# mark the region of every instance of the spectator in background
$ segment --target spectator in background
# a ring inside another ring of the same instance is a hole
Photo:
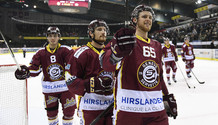
[[[23,48],[22,47],[23,54],[23,58],[27,57],[26,56],[26,49],[27,51],[26,46],[25,44]]]
[[[210,45],[210,48],[213,49],[215,48],[214,41],[213,39]]]

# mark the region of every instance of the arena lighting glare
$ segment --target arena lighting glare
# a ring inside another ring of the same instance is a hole
[[[202,0],[196,0],[198,1],[194,3],[198,4],[201,4],[202,2]]]
[[[24,4],[25,7],[29,7],[29,5],[28,4]]]

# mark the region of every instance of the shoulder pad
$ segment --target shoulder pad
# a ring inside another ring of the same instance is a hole
[[[175,45],[173,44],[171,44],[169,45],[175,47]]]
[[[45,50],[45,48],[39,48],[36,52],[36,53],[40,51]]]
[[[74,54],[75,59],[76,58],[80,58],[78,57],[86,50],[90,48],[86,46],[83,47],[79,48]]]
[[[62,45],[59,47],[63,47],[68,49],[71,50],[72,48],[66,45]]]

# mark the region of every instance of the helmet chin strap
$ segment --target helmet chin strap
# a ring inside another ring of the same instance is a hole
[[[104,43],[102,42],[98,42],[95,38],[95,34],[94,37],[92,39],[93,41],[100,45],[104,45]]]

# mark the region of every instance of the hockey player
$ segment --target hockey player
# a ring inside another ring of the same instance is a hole
[[[176,73],[177,69],[177,67],[175,61],[177,62],[178,60],[177,54],[175,50],[175,46],[174,45],[169,43],[169,38],[165,37],[163,38],[164,40],[164,45],[162,46],[163,58],[164,63],[166,71],[167,81],[169,85],[171,85],[170,76],[170,68],[172,68],[173,73],[172,78],[175,83],[177,82],[175,78]]]
[[[186,66],[185,66],[188,79],[189,77],[190,79],[191,75],[190,73],[194,66],[195,54],[194,56],[193,46],[189,43],[190,39],[189,36],[186,35],[184,39],[184,42],[182,48],[182,52],[181,57],[182,55],[182,60],[184,61]]]
[[[89,125],[95,118],[113,102],[113,95],[112,91],[113,85],[113,72],[106,72],[100,67],[99,58],[99,54],[104,46],[104,42],[106,41],[106,37],[109,32],[109,29],[105,21],[101,20],[94,20],[89,23],[88,29],[88,34],[92,41],[87,43],[88,44],[76,50],[74,54],[70,58],[68,65],[69,72],[66,72],[67,83],[69,90],[76,93],[79,97],[78,109],[80,120],[81,125]],[[96,123],[96,125],[112,125],[112,109],[108,114]]]
[[[64,74],[65,70],[65,66],[69,59],[69,54],[73,53],[73,51],[70,47],[61,45],[59,42],[60,36],[61,36],[60,31],[58,27],[52,27],[54,26],[47,28],[47,36],[46,36],[49,44],[44,48],[40,49],[39,49],[33,57],[29,67],[23,66],[21,66],[22,70],[16,70],[15,74],[16,78],[21,80],[24,79],[28,78],[30,76],[34,77],[39,75],[42,70],[43,74],[42,85],[42,91],[44,95],[45,99],[45,109],[47,112],[48,119],[49,125],[57,125],[59,124],[58,113],[59,101],[62,105],[63,115],[63,125],[71,125],[73,124],[73,120],[74,110],[76,109],[76,105],[75,94],[69,91],[68,90],[65,80],[65,76]]]
[[[173,94],[169,94],[163,79],[161,44],[159,42],[152,39],[148,38],[148,33],[152,26],[152,21],[154,21],[154,13],[151,7],[144,5],[138,5],[133,11],[131,17],[132,22],[136,25],[136,30],[131,29],[127,28],[122,28],[116,32],[112,40],[107,45],[103,50],[100,55],[100,61],[102,65],[104,70],[109,71],[115,71],[117,68],[118,72],[117,79],[115,85],[115,96],[113,120],[113,125],[168,125],[168,118],[164,106],[164,102],[166,102],[167,112],[170,116],[176,118],[177,114],[177,106]]]

